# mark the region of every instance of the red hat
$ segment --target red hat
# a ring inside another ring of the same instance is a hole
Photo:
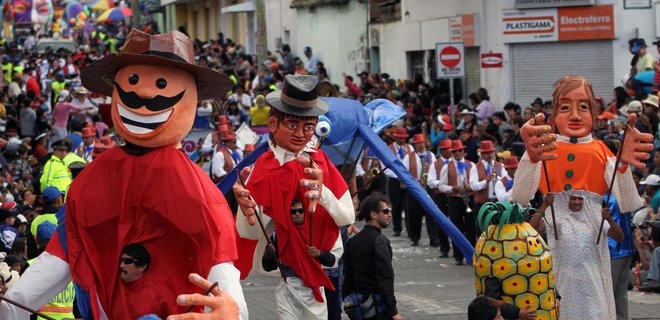
[[[425,143],[424,135],[422,134],[415,134],[411,143],[413,144],[418,143]]]
[[[507,168],[518,168],[518,162],[519,164],[518,157],[516,156],[510,156],[509,158],[505,159],[504,163],[504,167]]]
[[[221,133],[228,132],[229,130],[229,128],[227,124],[220,124],[217,131]]]
[[[480,152],[492,152],[496,150],[494,146],[493,147],[493,142],[489,140],[485,140],[480,142],[480,146],[477,151]]]
[[[227,132],[223,138],[222,136],[222,141],[236,140],[236,134],[233,132]]]
[[[224,124],[228,124],[229,121],[227,116],[225,115],[221,115],[219,116],[218,117],[218,121],[220,125]]]
[[[82,129],[82,136],[83,138],[88,137],[94,137],[95,135],[90,127],[86,127]]]
[[[609,120],[617,118],[616,117],[613,113],[609,112],[604,112],[598,116],[597,115],[597,119],[605,119]]]
[[[95,157],[99,156],[102,153],[114,147],[115,146],[115,142],[108,136],[104,136],[100,138],[100,142],[94,144],[93,155]]]
[[[442,130],[448,131],[449,130],[453,130],[454,128],[454,126],[450,123],[445,124],[442,128]]]
[[[253,152],[255,148],[255,145],[253,144],[246,144],[244,150],[244,152]]]
[[[439,148],[440,149],[444,149],[451,148],[452,146],[452,141],[449,139],[443,139],[440,141]]]
[[[461,150],[465,149],[465,147],[462,142],[461,140],[452,140],[451,143],[451,151]]]
[[[407,132],[406,128],[396,128],[395,132],[391,135],[396,138],[408,138],[409,136]]]

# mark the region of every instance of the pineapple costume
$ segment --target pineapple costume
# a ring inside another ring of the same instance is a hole
[[[600,225],[603,196],[607,189],[614,170],[616,158],[600,140],[594,140],[590,134],[584,137],[578,138],[557,135],[557,149],[548,153],[556,153],[558,159],[546,162],[551,192],[556,192],[554,202],[556,221],[552,220],[549,207],[545,212],[547,226],[548,244],[553,256],[557,288],[562,297],[561,306],[561,319],[586,319],[615,320],[616,316],[610,267],[610,260],[607,237],[609,225],[605,222],[602,238],[599,245],[595,244]],[[514,202],[527,203],[538,189],[544,194],[548,192],[541,162],[532,163],[526,152],[520,161],[511,197]],[[622,213],[632,211],[644,205],[636,190],[630,168],[624,165],[619,170],[613,185],[613,195],[621,206]],[[584,200],[583,208],[576,212],[570,210],[568,204],[571,195],[581,196]],[[558,240],[555,240],[553,226],[557,223]]]
[[[476,244],[473,259],[476,292],[478,296],[488,295],[489,284],[493,276],[501,282],[501,299],[505,302],[521,308],[535,309],[536,320],[558,320],[557,314],[556,293],[552,257],[547,245],[535,229],[525,221],[524,215],[526,211],[516,204],[505,202],[485,203],[478,215],[477,222],[482,233]]]

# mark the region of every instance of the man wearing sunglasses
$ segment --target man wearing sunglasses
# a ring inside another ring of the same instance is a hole
[[[389,239],[381,233],[381,229],[386,227],[391,223],[392,214],[388,198],[381,194],[375,193],[363,200],[357,219],[366,221],[364,229],[348,241],[343,258],[345,270],[344,289],[342,293],[345,299],[350,295],[358,294],[364,297],[363,302],[371,295],[376,307],[366,306],[364,302],[360,306],[368,319],[389,319],[398,320],[402,319],[397,310],[394,289],[394,271],[392,265],[392,249]],[[371,315],[369,310],[375,308],[375,315]]]
[[[271,240],[272,244],[268,244],[266,249],[262,258],[262,266],[265,271],[272,271],[279,268],[282,279],[279,283],[276,289],[276,297],[280,319],[308,319],[315,316],[320,312],[324,311],[324,304],[319,308],[310,308],[305,306],[305,301],[315,299],[305,287],[297,273],[278,258],[279,254],[279,249],[277,239],[277,233],[272,233]],[[290,210],[291,219],[299,232],[309,232],[305,225],[305,210],[302,202],[298,200],[293,200]],[[336,257],[329,251],[322,251],[313,246],[307,246],[307,251],[310,256],[318,261],[323,267],[331,267],[335,265]]]
[[[132,243],[125,246],[122,250],[118,271],[122,284],[119,290],[124,290],[133,292],[143,300],[142,303],[153,306],[158,314],[169,314],[172,312],[166,302],[167,297],[158,293],[163,291],[156,289],[160,286],[164,286],[164,284],[152,283],[146,282],[143,277],[149,268],[151,261],[151,257],[148,251],[144,245],[140,243]],[[128,307],[131,314],[136,314],[137,310],[133,310],[133,305],[129,304]]]
[[[139,280],[144,274],[144,272],[148,269],[151,258],[147,250],[142,244],[136,243],[132,243],[123,248],[119,266],[120,276],[125,283],[130,283]]]

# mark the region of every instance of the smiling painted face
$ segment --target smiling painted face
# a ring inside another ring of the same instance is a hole
[[[114,83],[112,113],[112,120],[117,131],[124,139],[136,145],[151,148],[166,146],[175,146],[179,144],[192,126],[197,103],[197,89],[195,80],[192,75],[181,69],[164,66],[142,65],[131,65],[121,69],[115,74]]]

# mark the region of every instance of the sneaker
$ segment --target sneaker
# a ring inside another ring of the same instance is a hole
[[[440,258],[448,258],[448,253],[446,252],[442,252],[439,257]]]
[[[401,235],[401,231],[395,231],[393,234],[394,237],[400,237]]]
[[[415,247],[419,246],[419,242],[418,241],[414,241],[411,245],[411,246]]]
[[[463,259],[459,259],[461,260],[455,260],[455,265],[463,265],[464,263],[463,264]]]

